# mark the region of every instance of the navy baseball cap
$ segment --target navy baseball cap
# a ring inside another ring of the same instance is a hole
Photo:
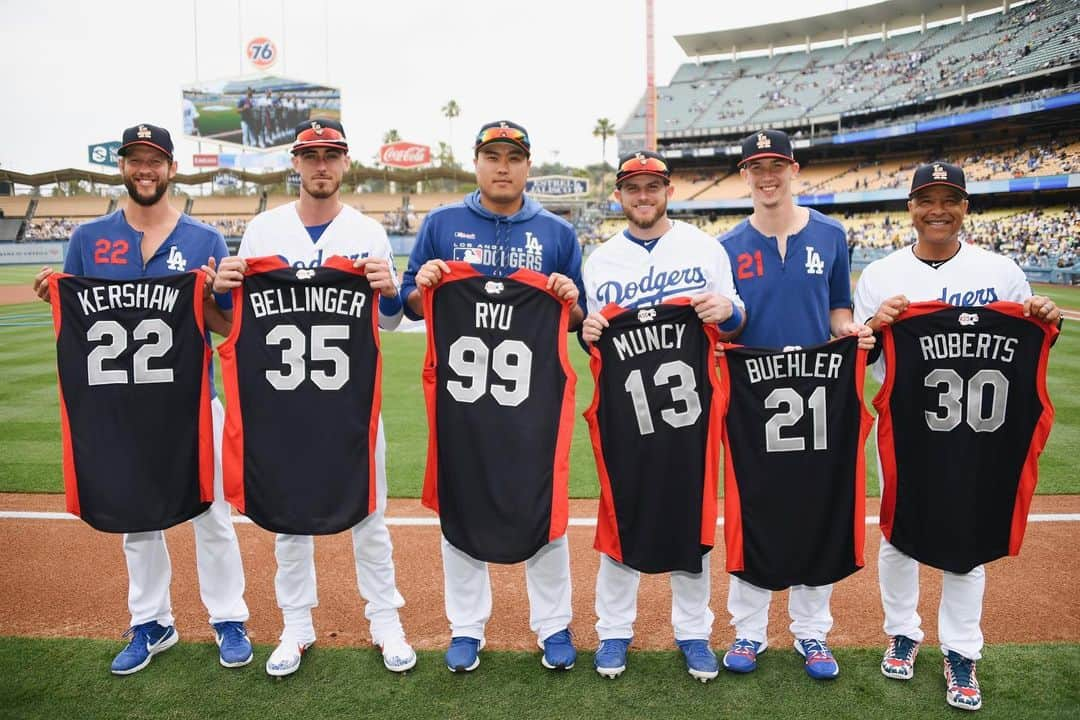
[[[959,166],[941,161],[937,161],[918,166],[913,175],[909,198],[913,197],[921,189],[932,186],[941,185],[949,187],[957,191],[966,198],[968,194],[966,190],[966,182],[964,172]]]
[[[316,117],[301,123],[295,127],[295,140],[290,152],[294,154],[308,148],[319,147],[330,147],[349,152],[344,130],[340,122],[329,118]]]
[[[755,159],[773,157],[795,162],[791,143],[787,134],[778,130],[767,129],[755,133],[742,140],[742,157],[738,164],[740,168]]]
[[[166,154],[171,160],[173,156],[174,146],[169,132],[163,128],[149,124],[140,124],[123,130],[122,143],[116,154],[122,156],[128,155],[129,148],[135,145],[146,145],[154,148]]]
[[[650,174],[661,178],[668,182],[671,174],[669,166],[660,154],[652,151],[644,150],[628,154],[620,158],[618,170],[616,176],[616,188],[627,178],[642,174]]]
[[[531,145],[527,130],[522,126],[513,122],[503,120],[485,124],[479,129],[474,142],[474,153],[478,152],[482,146],[495,142],[504,142],[512,144],[523,150],[527,155],[531,155]]]

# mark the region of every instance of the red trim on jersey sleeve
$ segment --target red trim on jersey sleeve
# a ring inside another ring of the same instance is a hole
[[[203,341],[201,396],[197,421],[198,443],[198,464],[200,499],[204,502],[214,502],[214,455],[213,422],[211,407],[209,367],[212,349],[206,339],[205,315],[203,294],[207,275],[202,271],[197,269],[192,271],[195,276],[194,295],[193,300],[194,320],[199,336]]]
[[[726,570],[731,573],[745,569],[740,495],[735,475],[734,465],[726,423],[726,416],[730,406],[730,376],[727,357],[723,356],[719,361],[721,394],[720,403],[722,438],[724,449],[724,530],[726,553]],[[729,349],[741,346],[729,343],[720,343],[723,348]]]
[[[281,269],[289,269],[291,266],[278,255],[269,255],[250,258],[245,259],[246,268],[245,276]]]
[[[716,523],[718,512],[718,483],[720,448],[722,436],[722,416],[727,404],[720,399],[724,391],[718,376],[715,348],[720,341],[718,328],[710,324],[701,325],[709,341],[707,366],[708,380],[712,389],[712,397],[709,410],[702,503],[701,534],[700,543],[711,548],[715,545]],[[689,304],[690,298],[679,298],[667,304]]]
[[[607,555],[621,564],[623,559],[616,512],[610,478],[604,458],[598,416],[598,410],[600,395],[598,379],[602,370],[602,358],[600,352],[594,345],[590,345],[590,368],[594,383],[593,401],[583,414],[587,422],[597,470],[600,492],[597,519],[597,527],[594,539],[594,549]],[[603,312],[613,308],[617,311],[611,317],[622,311],[619,306],[611,304]]]
[[[574,303],[561,301],[546,288],[546,277],[532,271],[518,270],[510,278],[520,281],[525,281],[518,277],[519,273],[527,273],[539,276],[544,284],[542,289],[561,303],[561,311],[557,341],[560,361],[565,377],[562,404],[555,450],[553,477],[551,518],[549,540],[553,541],[565,535],[568,526],[569,506],[568,500],[569,454],[573,433],[575,405],[575,391],[577,376],[568,358],[567,339],[570,309]]]
[[[877,394],[872,401],[877,413],[877,446],[880,475],[879,479],[881,498],[879,514],[879,526],[882,534],[886,540],[890,540],[894,519],[896,496],[896,482],[897,472],[890,401],[895,382],[895,341],[893,337],[891,325],[884,325],[882,329],[882,349],[885,365],[885,378]]]
[[[1044,334],[1041,347],[1036,382],[1037,392],[1043,408],[1035,427],[1030,445],[1021,470],[1012,517],[1008,553],[1012,556],[1018,555],[1024,538],[1031,501],[1038,479],[1038,459],[1046,444],[1055,417],[1055,409],[1049,396],[1046,381],[1049,351],[1060,330],[1057,327],[1032,318],[1024,318],[1041,328]],[[998,311],[1023,318],[1023,306],[1015,303],[996,303],[986,306]]]
[[[856,393],[860,410],[860,425],[854,482],[854,515],[853,519],[854,559],[858,567],[865,567],[865,525],[866,469],[865,446],[875,420],[866,407],[864,399],[864,390],[866,370],[867,350],[858,349],[856,357],[855,377]]]
[[[68,413],[59,374],[59,369],[57,366],[57,384],[58,390],[62,440],[62,460],[65,495],[66,511],[81,518],[81,509],[74,460],[71,432]],[[62,311],[59,288],[59,281],[72,275],[64,273],[53,273],[47,278],[55,338],[59,338],[62,325]]]
[[[378,323],[379,318],[378,306],[379,292],[375,290],[372,294],[372,335],[376,350],[376,357],[375,373],[369,428],[368,460],[369,464],[368,503],[368,515],[373,514],[378,508],[377,469],[376,458],[378,430],[381,408],[382,360],[380,334]],[[363,273],[352,267],[349,260],[349,268],[336,268],[363,276]],[[337,257],[333,257],[329,260],[334,261]]]
[[[347,257],[339,255],[329,256],[322,264],[321,267],[328,267],[355,275],[366,276],[363,266],[358,268],[353,265],[355,261]],[[364,259],[381,259],[379,258],[369,257]]]
[[[439,514],[438,471],[437,400],[437,351],[435,345],[433,318],[433,306],[434,296],[443,283],[431,288],[421,288],[421,296],[426,333],[426,348],[422,374],[422,382],[426,409],[428,433],[428,445],[421,504]],[[448,263],[459,267],[452,268],[450,277],[444,276],[444,282],[449,281],[456,270],[463,274],[469,271],[476,272],[463,263]]]
[[[229,336],[217,346],[218,355],[221,362],[223,388],[226,399],[226,408],[222,447],[223,488],[225,498],[240,514],[245,514],[246,505],[244,491],[244,443],[242,410],[240,401],[238,376],[235,345],[241,330],[245,296],[242,284],[232,290],[233,302],[233,320]],[[252,272],[250,262],[248,275]]]

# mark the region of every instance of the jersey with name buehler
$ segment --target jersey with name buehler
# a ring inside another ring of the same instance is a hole
[[[429,444],[423,503],[438,512],[444,537],[455,547],[480,560],[511,564],[531,558],[542,546],[566,533],[568,506],[568,457],[573,418],[575,376],[567,358],[566,339],[569,307],[545,288],[547,276],[525,269],[500,277],[483,276],[466,263],[450,262],[451,271],[434,290],[423,294],[429,341],[423,376],[429,423]]]
[[[1019,552],[1031,499],[1037,481],[1038,459],[1048,436],[1054,413],[1044,382],[1050,343],[1058,329],[1024,316],[1020,303],[996,302],[984,307],[956,307],[939,302],[915,303],[891,325],[884,328],[885,381],[874,403],[878,411],[878,443],[882,469],[881,532],[891,544],[918,561],[953,573],[966,573],[981,564]]]
[[[279,257],[248,259],[248,270],[233,303],[238,309],[231,336],[219,348],[227,397],[224,461],[226,498],[241,512],[265,529],[288,534],[330,534],[350,528],[375,511],[375,448],[380,400],[379,386],[380,360],[374,292],[363,274],[346,258],[334,257],[315,267],[291,267]]]
[[[776,590],[796,585],[820,586],[841,580],[863,566],[865,473],[863,447],[872,422],[862,398],[866,353],[857,349],[857,336],[847,336],[819,346],[782,352],[740,347],[726,347],[721,373],[728,404],[724,420],[725,472],[725,533],[728,571],[756,586]]]
[[[713,547],[716,530],[719,453],[719,396],[713,351],[719,335],[713,325],[703,325],[686,297],[648,308],[624,309],[610,304],[603,312],[610,322],[591,349],[591,365],[596,387],[592,405],[584,414],[589,423],[601,490],[595,548],[617,561],[642,572],[702,572],[702,555]]]
[[[204,338],[201,297],[205,276],[199,271],[156,278],[118,281],[54,274],[49,279],[56,337],[67,509],[97,529],[112,532],[137,532],[161,530],[203,513],[213,499],[213,453],[208,370],[210,350]]]

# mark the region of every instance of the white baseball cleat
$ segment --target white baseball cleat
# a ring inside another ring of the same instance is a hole
[[[315,642],[298,643],[292,640],[285,640],[280,643],[267,660],[266,671],[270,676],[281,677],[291,674],[297,671],[300,665],[303,653]]]
[[[414,650],[403,635],[386,641],[379,645],[382,653],[384,665],[387,669],[393,672],[404,672],[413,668],[417,661],[417,656]]]

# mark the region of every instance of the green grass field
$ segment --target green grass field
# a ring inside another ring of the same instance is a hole
[[[438,652],[422,652],[416,669],[401,677],[387,673],[374,649],[314,649],[296,675],[279,681],[268,677],[259,666],[271,648],[258,647],[253,665],[229,671],[218,666],[216,648],[210,643],[180,643],[138,674],[124,678],[112,678],[106,670],[118,643],[84,640],[36,640],[0,638],[0,694],[4,718],[185,718],[200,719],[382,717],[398,720],[437,718],[555,719],[688,718],[932,718],[961,716],[945,704],[940,655],[936,648],[925,647],[919,657],[915,679],[907,683],[888,680],[878,672],[879,650],[840,649],[835,653],[842,669],[838,680],[826,683],[809,680],[791,649],[763,655],[759,671],[742,677],[727,672],[706,685],[690,679],[675,650],[631,653],[627,673],[612,682],[592,672],[592,655],[582,652],[574,669],[564,674],[543,670],[536,653],[484,652],[479,670],[465,675],[448,673]],[[1080,704],[1075,668],[1080,666],[1080,645],[997,646],[978,666],[985,702],[979,718],[1071,718]]]
[[[690,680],[676,651],[633,652],[627,674],[615,681],[604,680],[591,671],[592,655],[583,651],[573,672],[557,675],[543,671],[535,653],[485,652],[480,670],[465,677],[445,671],[440,652],[422,652],[418,668],[403,678],[384,671],[374,650],[316,648],[295,677],[273,682],[261,668],[271,648],[261,645],[251,666],[229,671],[217,665],[216,648],[190,628],[181,644],[154,660],[149,669],[128,678],[111,677],[106,668],[123,641],[0,638],[0,718],[223,718],[245,720],[268,717],[499,718],[620,718],[955,717],[961,713],[945,706],[939,652],[928,645],[920,656],[917,678],[909,684],[885,680],[878,670],[881,648],[837,650],[842,676],[834,683],[815,683],[806,677],[793,651],[785,646],[763,656],[759,671],[744,678],[725,673],[707,686]],[[0,308],[0,491],[61,492],[62,488],[54,348],[49,308],[40,302]],[[1080,703],[1080,645],[1074,644],[990,646],[978,667],[986,704],[979,718],[1073,718]],[[383,411],[389,443],[390,495],[415,498],[421,490],[427,430],[419,378],[425,340],[421,334],[384,333]],[[1049,384],[1058,417],[1040,465],[1039,493],[1080,493],[1075,459],[1080,451],[1080,335],[1069,323],[1051,357]],[[577,420],[571,460],[571,495],[595,498],[598,488],[584,420]],[[571,356],[578,374],[577,406],[580,414],[591,398],[592,383],[584,353],[571,341]],[[1080,310],[1080,289],[1038,287],[1062,305]],[[28,283],[38,268],[0,268],[0,284]],[[713,606],[722,605],[723,582],[717,582]],[[870,461],[869,492],[878,492]],[[878,387],[871,380],[867,387],[868,402]],[[728,635],[718,617],[716,637]]]

